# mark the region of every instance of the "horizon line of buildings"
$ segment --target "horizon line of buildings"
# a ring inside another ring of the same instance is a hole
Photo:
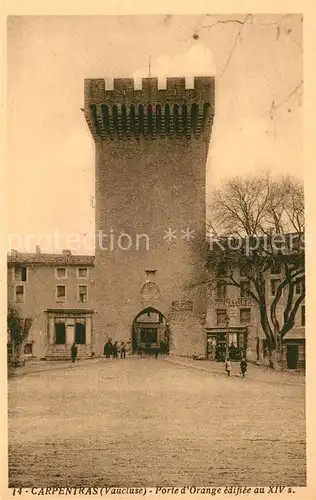
[[[87,358],[104,354],[94,338],[94,320],[98,312],[95,288],[95,283],[98,277],[94,256],[73,254],[68,250],[63,250],[62,254],[43,253],[38,246],[35,253],[12,251],[8,256],[8,303],[18,308],[22,315],[32,317],[33,323],[24,350],[25,356],[40,359],[70,359],[70,346],[75,341],[78,345],[78,358]],[[261,328],[258,304],[248,295],[249,281],[236,268],[236,275],[241,281],[241,288],[227,286],[223,280],[214,277],[215,284],[210,296],[205,317],[201,319],[203,325],[205,342],[205,356],[209,359],[223,360],[226,352],[226,345],[228,340],[230,355],[238,360],[244,353],[251,362],[268,363],[268,349],[265,335]],[[139,336],[135,338],[135,332],[133,328],[123,337],[113,330],[112,340],[125,341],[130,348],[130,352],[135,352],[141,339],[143,324],[147,336],[156,332],[168,329],[168,317],[164,317],[153,307],[148,307],[151,295],[156,289],[156,270],[147,270],[144,295],[144,307],[138,316],[137,321]],[[283,338],[283,367],[290,369],[303,369],[305,365],[305,306],[304,300],[296,316],[295,325]],[[270,272],[267,302],[273,299],[282,276],[282,268]],[[178,301],[175,306],[183,315],[190,314],[190,301]],[[295,286],[295,295],[302,293],[302,284]],[[282,315],[282,299],[279,305],[278,314]],[[169,341],[172,353],[172,332]]]

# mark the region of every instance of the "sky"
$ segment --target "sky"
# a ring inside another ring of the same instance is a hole
[[[141,76],[147,77],[149,56],[151,63],[151,76],[158,76],[161,85],[166,76],[184,76],[189,87],[194,76],[216,75],[216,111],[207,166],[207,196],[226,179],[238,174],[245,175],[270,170],[273,175],[288,174],[303,178],[302,86],[298,88],[302,79],[302,24],[300,15],[255,15],[242,26],[243,16],[174,16],[12,16],[8,18],[8,82],[7,86],[9,185],[9,247],[32,251],[39,242],[44,250],[55,244],[42,235],[58,234],[63,243],[67,234],[88,235],[94,232],[94,145],[82,112],[84,78],[103,77],[110,89],[113,77],[134,77],[138,86]],[[94,249],[87,239],[76,253],[91,253]]]

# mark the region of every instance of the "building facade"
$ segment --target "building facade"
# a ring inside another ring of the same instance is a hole
[[[98,303],[95,282],[98,278],[94,257],[85,255],[72,255],[68,250],[60,254],[42,254],[39,249],[33,254],[13,251],[8,257],[8,302],[19,310],[23,317],[31,317],[33,322],[25,347],[25,357],[52,359],[70,359],[70,346],[75,341],[78,345],[80,358],[87,358],[103,353],[96,350],[99,343],[98,332],[95,328],[97,312],[94,305]],[[203,338],[203,353],[209,360],[224,360],[227,353],[227,340],[229,357],[238,360],[245,354],[247,359],[262,364],[268,364],[269,360],[266,338],[261,327],[258,305],[247,293],[251,284],[244,278],[240,288],[225,285],[223,278],[214,278],[214,286],[208,301],[206,320],[200,322]],[[149,343],[156,347],[161,347],[164,341],[170,342],[170,327],[165,316],[153,307],[147,307],[137,315],[132,329],[126,332],[125,337],[112,333],[109,338],[116,342],[124,341],[132,352]],[[295,326],[285,336],[282,343],[283,367],[290,369],[305,369],[305,305],[303,301],[296,315]],[[185,318],[187,329],[192,315],[191,301],[178,301],[171,304],[174,314]],[[282,275],[281,271],[266,276],[268,287],[267,305],[269,306]],[[152,295],[157,290],[151,286],[152,278],[146,282],[148,286],[142,292],[148,302],[153,300]],[[279,303],[279,315],[281,321],[286,299],[285,292]],[[302,283],[295,288],[296,297],[302,293]],[[237,268],[234,273],[237,282],[241,277]]]
[[[70,251],[65,251],[61,254],[43,254],[38,247],[36,253],[21,253],[13,250],[8,257],[7,289],[8,293],[8,303],[18,309],[23,317],[30,317],[33,321],[29,336],[25,348],[25,356],[33,356],[39,359],[58,359],[69,358],[70,352],[70,347],[75,340],[78,345],[78,356],[83,358],[92,356],[92,339],[93,319],[94,257],[90,256],[71,255]]]
[[[240,283],[239,287],[226,285],[225,277],[214,278],[211,296],[209,301],[206,328],[207,336],[207,358],[212,359],[224,359],[227,353],[226,348],[228,338],[229,353],[232,358],[240,359],[242,355],[246,355],[247,359],[262,364],[269,364],[269,356],[267,342],[260,320],[260,313],[258,304],[248,293],[251,287],[250,282],[237,267],[234,271],[235,282]],[[282,358],[282,367],[290,369],[305,369],[305,304],[303,300],[295,317],[295,325],[284,337],[281,344]],[[281,265],[277,269],[271,270],[266,276],[266,302],[268,311],[275,296],[277,288],[284,278]],[[277,316],[282,326],[283,315],[287,300],[287,290],[285,287],[277,307]],[[294,299],[299,297],[303,291],[304,283],[298,283],[295,288],[295,295]]]

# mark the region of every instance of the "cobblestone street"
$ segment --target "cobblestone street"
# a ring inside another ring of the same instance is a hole
[[[267,486],[272,485],[305,486],[305,394],[304,377],[287,373],[276,373],[251,365],[245,379],[239,376],[237,368],[229,379],[223,372],[223,365],[214,363],[180,364],[167,359],[137,359],[132,357],[125,360],[99,360],[54,366],[49,370],[14,377],[9,380],[9,465],[10,487],[51,486],[88,486],[225,485]]]

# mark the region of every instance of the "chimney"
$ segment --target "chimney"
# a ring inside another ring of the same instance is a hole
[[[70,250],[66,249],[64,250],[62,250],[62,255],[66,257],[70,256],[72,255]]]
[[[41,249],[39,245],[36,245],[36,252],[37,256],[39,254],[41,254]]]
[[[16,257],[18,256],[18,251],[14,249],[11,249],[11,256],[15,258]]]

